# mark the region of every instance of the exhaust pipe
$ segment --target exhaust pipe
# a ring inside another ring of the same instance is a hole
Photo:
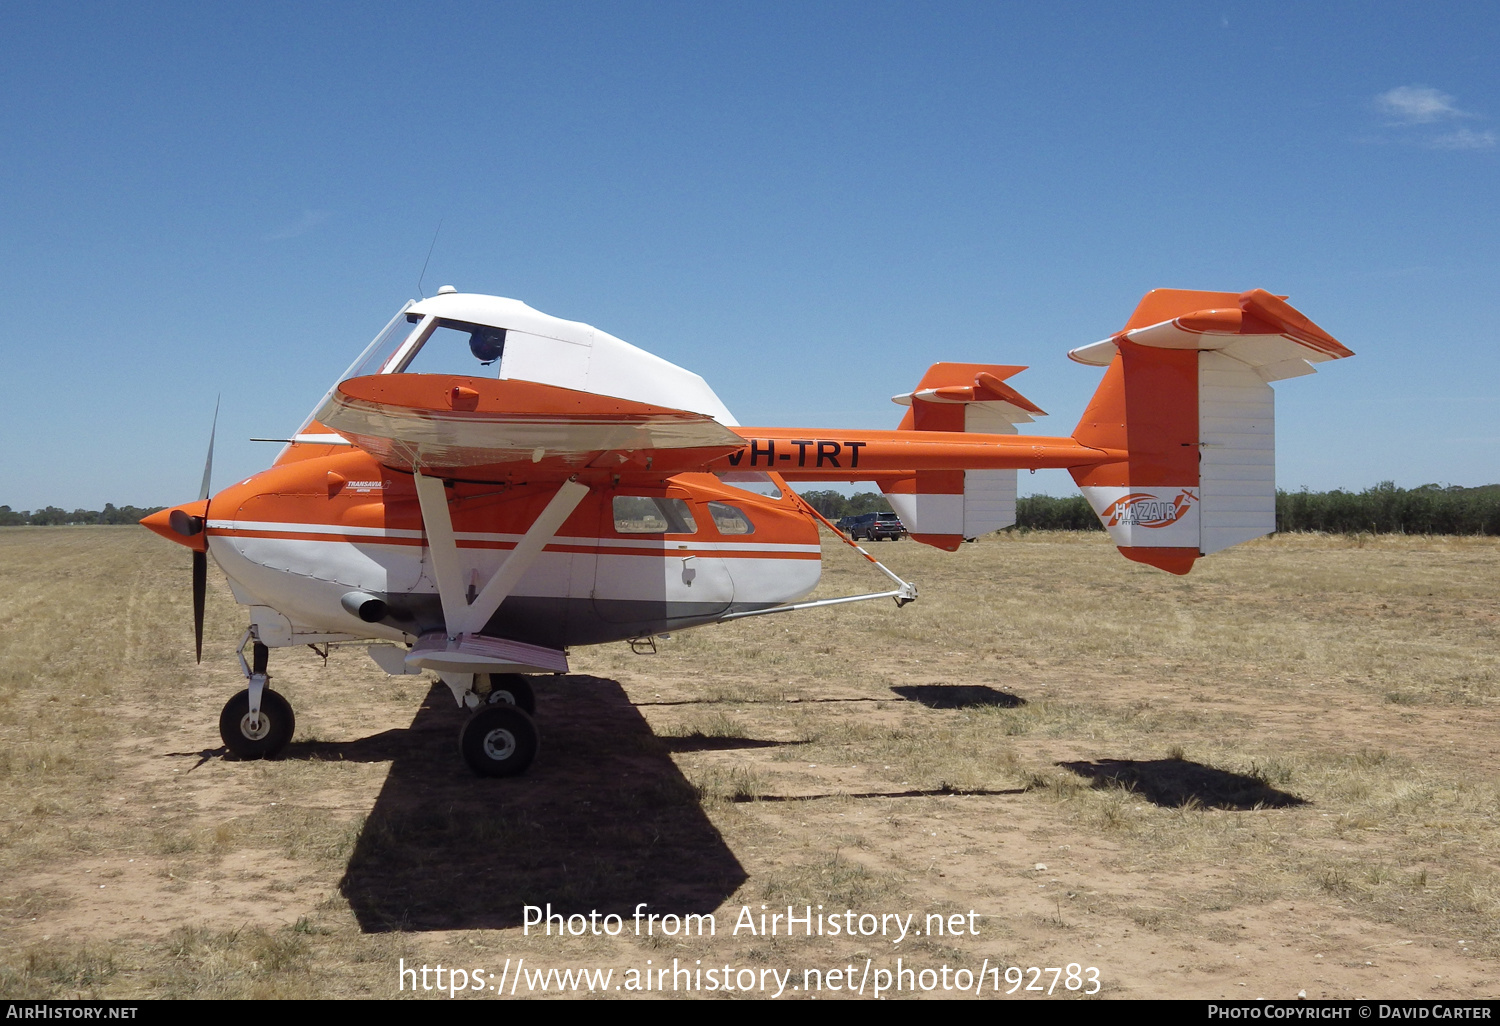
[[[341,604],[344,609],[364,622],[373,623],[383,620],[388,614],[388,606],[385,601],[371,594],[359,591],[352,591],[342,596]]]

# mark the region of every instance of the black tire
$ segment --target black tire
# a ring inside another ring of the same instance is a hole
[[[534,693],[527,676],[517,673],[489,674],[490,690],[486,701],[491,705],[504,704],[511,705],[521,709],[529,715],[535,716],[536,707]]]
[[[249,708],[249,691],[243,691],[230,698],[222,710],[219,723],[221,737],[229,751],[240,759],[260,759],[276,757],[292,738],[295,728],[295,717],[292,707],[283,696],[267,688],[262,693],[259,729],[253,731],[248,728]]]
[[[467,721],[460,734],[460,750],[466,762],[477,775],[489,777],[508,777],[524,773],[534,759],[539,748],[539,736],[531,716],[515,706],[502,703],[482,708]]]

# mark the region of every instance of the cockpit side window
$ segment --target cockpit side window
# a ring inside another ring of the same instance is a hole
[[[455,374],[473,376],[498,377],[507,335],[507,329],[439,318],[430,333],[407,358],[399,370],[404,373]]]

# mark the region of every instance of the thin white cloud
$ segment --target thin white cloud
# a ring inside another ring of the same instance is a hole
[[[1448,150],[1471,150],[1494,149],[1497,144],[1497,134],[1494,130],[1474,131],[1464,127],[1454,132],[1433,137],[1426,144],[1429,148]]]
[[[1454,126],[1452,122],[1462,119],[1486,120],[1483,116],[1457,107],[1454,97],[1426,85],[1406,85],[1393,88],[1374,97],[1373,107],[1386,116],[1386,129],[1365,142],[1393,142],[1435,150],[1462,151],[1492,150],[1500,144],[1500,135],[1495,130]]]
[[[300,218],[269,233],[264,237],[264,241],[280,241],[297,237],[305,234],[329,218],[329,212],[321,210],[305,210]]]
[[[1454,98],[1430,86],[1411,85],[1396,87],[1378,95],[1374,100],[1377,108],[1400,124],[1427,124],[1470,115],[1454,106]]]

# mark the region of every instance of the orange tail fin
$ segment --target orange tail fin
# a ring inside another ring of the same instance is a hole
[[[1074,479],[1125,557],[1185,575],[1198,557],[1275,530],[1274,397],[1268,382],[1313,372],[1312,363],[1354,355],[1283,300],[1259,289],[1239,294],[1166,289],[1149,292],[1119,334],[1069,353],[1078,362],[1109,366],[1073,437],[1082,444],[1127,451],[1127,460],[1072,470]]]

